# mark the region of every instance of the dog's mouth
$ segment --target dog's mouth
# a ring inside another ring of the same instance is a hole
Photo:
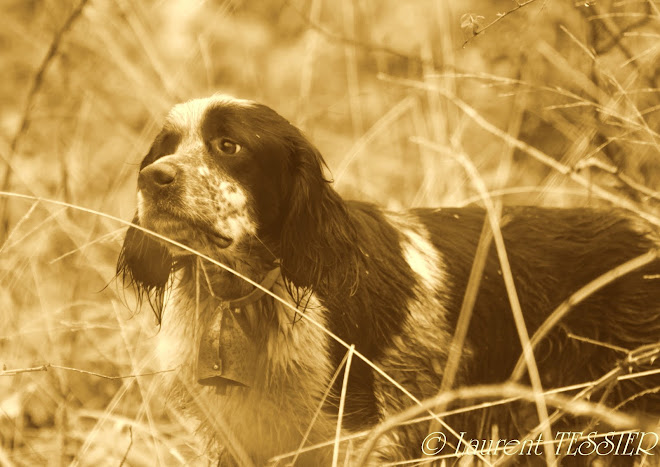
[[[207,232],[207,234],[212,241],[218,246],[223,249],[229,247],[233,243],[233,239],[227,236],[214,231],[212,232]]]
[[[213,247],[221,249],[226,249],[234,243],[233,239],[212,226],[206,224],[194,219],[184,218],[178,216],[174,216],[169,215],[149,216],[140,220],[146,227],[169,239],[182,244],[194,250],[203,252],[207,251],[209,247]],[[169,242],[159,239],[170,251],[174,256],[182,256],[194,254]]]

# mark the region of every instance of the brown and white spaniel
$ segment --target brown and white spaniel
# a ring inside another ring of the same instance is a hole
[[[139,169],[136,225],[160,234],[160,238],[133,226],[127,232],[118,263],[118,274],[152,305],[160,324],[158,351],[164,368],[178,368],[169,382],[173,399],[200,423],[200,431],[220,453],[220,464],[251,462],[258,466],[302,446],[326,445],[297,455],[296,465],[330,465],[341,404],[341,436],[362,431],[438,392],[486,214],[478,207],[429,209],[390,212],[370,203],[343,200],[325,176],[323,156],[301,132],[273,110],[258,103],[218,95],[175,105]],[[617,210],[505,207],[502,233],[529,336],[539,328],[552,311],[579,288],[626,261],[659,247],[656,229],[630,213]],[[534,349],[544,390],[596,380],[617,366],[631,350],[660,342],[660,263],[657,259],[614,280],[574,306]],[[492,246],[482,274],[454,386],[506,382],[522,352],[497,254]],[[492,439],[495,425],[499,438],[521,438],[537,421],[536,412],[521,404],[467,411],[444,419],[443,435],[455,447],[458,432],[472,439]],[[650,376],[621,381],[593,395],[594,400],[637,413],[660,415],[658,364],[647,359]],[[399,425],[380,438],[369,459],[374,463],[424,458],[421,446],[429,432],[429,421]],[[362,437],[341,443],[341,456],[359,457]],[[229,267],[274,293],[279,301],[209,259]],[[345,396],[341,397],[348,346],[354,346]],[[585,428],[589,421],[563,418],[562,422]]]

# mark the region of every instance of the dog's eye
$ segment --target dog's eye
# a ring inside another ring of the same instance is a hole
[[[211,144],[214,150],[220,154],[231,155],[237,154],[241,150],[241,146],[237,143],[227,138],[217,138],[213,140],[212,139]]]

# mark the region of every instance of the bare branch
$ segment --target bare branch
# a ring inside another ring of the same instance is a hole
[[[498,13],[497,17],[492,21],[483,27],[474,29],[471,30],[472,34],[469,38],[464,41],[463,46],[464,47],[474,38],[480,35],[488,29],[493,26],[499,22],[507,16],[528,5],[536,1],[537,0],[529,0],[522,2],[516,1],[516,7],[503,13]]]
[[[353,353],[356,347],[352,344],[348,351],[341,391],[339,408],[338,413],[333,454],[332,466],[337,467],[338,463],[339,449],[342,427],[342,420],[344,411],[346,395]]]
[[[589,157],[575,164],[575,169],[579,170],[587,168],[597,168],[615,177],[630,189],[641,194],[642,200],[647,201],[649,200],[660,201],[660,192],[649,188],[637,182],[629,176],[624,173],[615,165],[594,157]]]
[[[128,454],[132,447],[133,443],[133,435],[132,426],[128,426],[129,434],[130,438],[128,446],[121,461],[119,465],[119,467],[123,467],[127,459]]]
[[[14,376],[23,373],[47,371],[51,368],[56,369],[75,372],[85,374],[110,380],[115,380],[139,377],[146,376],[150,376],[158,374],[171,372],[176,370],[176,368],[151,372],[137,374],[121,375],[117,376],[107,375],[91,371],[49,363],[37,366],[24,368],[10,369],[3,368],[0,372],[0,376]]]
[[[61,44],[66,33],[70,31],[75,23],[80,17],[89,0],[81,0],[77,7],[71,13],[61,28],[57,31],[45,56],[37,70],[27,97],[20,124],[18,129],[11,141],[8,155],[6,159],[7,165],[0,188],[0,190],[5,191],[9,189],[12,171],[11,162],[21,139],[26,133],[30,124],[30,118],[33,104],[42,87],[45,74],[49,66],[57,55]],[[0,225],[0,243],[4,240],[3,237],[7,234],[9,226],[9,218],[7,210],[8,200],[3,200],[1,204],[2,208],[0,212],[2,216],[2,221]]]

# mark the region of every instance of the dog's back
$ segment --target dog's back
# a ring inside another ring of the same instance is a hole
[[[585,208],[567,209],[513,207],[504,209],[501,221],[501,232],[528,334],[531,338],[562,304],[564,313],[559,321],[535,347],[535,356],[544,390],[577,385],[577,389],[562,394],[573,395],[580,389],[592,387],[588,397],[610,407],[651,418],[660,416],[660,378],[653,356],[657,355],[660,336],[660,262],[654,255],[658,247],[656,229],[624,211]],[[522,350],[494,241],[490,246],[481,277],[454,387],[503,383],[510,379],[516,363],[522,360]],[[418,209],[411,211],[424,227],[413,227],[412,217],[408,216],[408,228],[427,233],[429,241],[439,256],[443,280],[437,289],[451,335],[455,330],[485,219],[485,212],[479,208],[444,208],[440,209]],[[495,436],[504,439],[522,439],[539,422],[533,404],[519,403],[470,411],[447,419],[448,424],[464,434],[465,439],[493,440]],[[383,364],[383,368],[398,381],[408,381],[407,388],[422,400],[437,395],[443,376],[445,360],[437,361],[439,355],[446,355],[449,343],[446,338],[433,341],[431,335],[441,335],[437,330],[425,339],[419,338],[426,333],[420,320],[418,331],[402,337],[415,355],[426,356],[426,366],[417,358],[412,379],[410,367],[403,367],[399,357]],[[564,418],[554,424],[554,430],[586,431],[608,431],[610,427],[585,418],[581,420]],[[409,446],[408,458],[420,454],[421,437],[428,435],[428,424],[417,425],[417,438],[404,430],[390,439],[406,439]],[[618,277],[615,268],[637,258],[645,264]],[[625,369],[599,386],[595,382],[620,366]],[[575,302],[565,302],[587,284],[595,286],[583,295],[573,297]],[[625,374],[640,373],[647,370],[656,375],[626,379]],[[473,404],[473,400],[449,406],[450,410]],[[427,246],[419,250],[420,258],[430,251]],[[526,370],[519,381],[528,384]],[[446,432],[448,441],[456,443],[457,439]],[[436,310],[427,309],[429,316]],[[618,382],[616,376],[625,376]]]

